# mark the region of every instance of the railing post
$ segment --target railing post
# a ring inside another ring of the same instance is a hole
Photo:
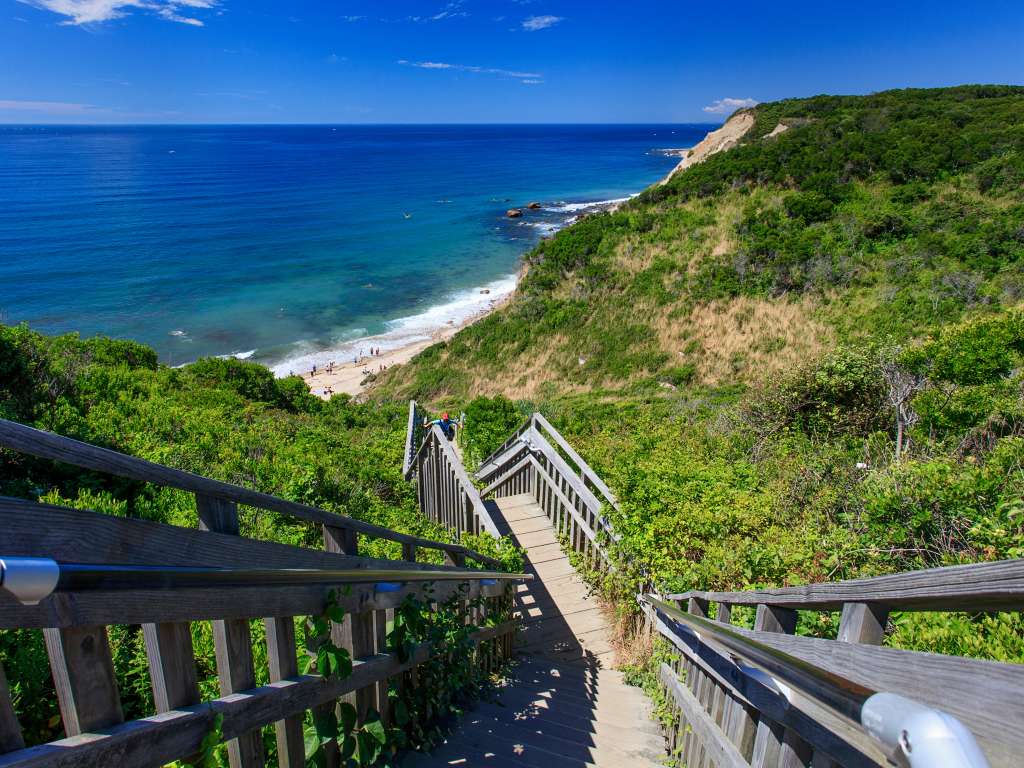
[[[213,635],[218,675],[221,693],[225,695],[255,687],[255,676],[249,622],[245,618],[213,621]],[[232,535],[239,535],[239,521],[236,503],[196,493],[195,499],[201,529]],[[228,742],[229,759],[232,768],[246,768],[262,765],[264,761],[262,738],[258,728]]]
[[[877,645],[882,644],[889,613],[888,607],[872,603],[845,603],[843,607],[837,639],[844,642]]]
[[[701,618],[707,618],[708,614],[709,601],[703,598],[695,597],[690,597],[688,601],[687,611],[691,614]]]

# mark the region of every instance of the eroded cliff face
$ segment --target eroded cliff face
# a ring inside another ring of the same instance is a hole
[[[675,174],[703,161],[708,157],[716,153],[730,149],[738,143],[754,125],[755,121],[753,113],[747,109],[736,113],[729,118],[721,128],[708,133],[704,139],[688,151],[680,162],[664,180],[660,183],[664,184]]]

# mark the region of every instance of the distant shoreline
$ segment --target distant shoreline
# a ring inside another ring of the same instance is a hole
[[[368,387],[366,382],[369,375],[381,372],[381,367],[388,369],[396,365],[405,364],[418,354],[434,344],[448,340],[458,332],[511,302],[524,272],[522,261],[512,288],[489,301],[486,306],[456,322],[451,320],[431,332],[429,338],[420,337],[407,343],[381,349],[380,354],[370,354],[370,350],[395,341],[387,333],[358,338],[345,344],[347,354],[341,351],[318,353],[315,373],[312,367],[294,372],[301,376],[313,394],[324,399],[343,393],[358,398]],[[549,209],[573,214],[560,225],[549,231],[551,235],[571,225],[584,216],[603,211],[617,210],[621,205],[641,193],[635,193],[626,197],[592,202],[564,203]],[[282,364],[273,368],[278,375],[283,375]],[[489,288],[480,289],[481,294],[487,295]],[[351,349],[358,349],[353,355]]]
[[[323,399],[327,399],[336,394],[344,393],[355,397],[361,395],[367,387],[364,383],[369,375],[381,372],[381,367],[390,368],[395,365],[406,363],[431,345],[448,340],[458,332],[509,303],[514,294],[513,290],[490,301],[488,306],[465,318],[460,322],[444,326],[434,331],[428,339],[421,339],[387,350],[382,349],[380,354],[370,354],[370,350],[377,348],[386,337],[382,335],[365,337],[358,340],[364,354],[352,360],[334,360],[330,367],[318,367],[314,373],[313,369],[299,373],[313,394]]]

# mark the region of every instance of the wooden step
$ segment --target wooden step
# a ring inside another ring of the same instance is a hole
[[[430,755],[414,755],[414,766],[496,766],[500,768],[612,768],[627,766],[654,768],[665,753],[659,727],[650,719],[651,704],[639,689],[626,685],[620,672],[610,669],[614,660],[608,620],[588,586],[579,577],[559,543],[551,524],[530,495],[522,495],[488,502],[500,530],[510,530],[518,544],[526,550],[525,569],[536,576],[534,581],[516,586],[514,610],[522,625],[515,642],[520,659],[492,700],[480,703],[465,715],[450,738]]]

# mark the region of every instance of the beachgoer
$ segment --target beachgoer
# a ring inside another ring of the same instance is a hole
[[[429,422],[427,426],[438,425],[449,441],[454,441],[456,424],[449,417],[448,413],[444,412],[440,418]]]

